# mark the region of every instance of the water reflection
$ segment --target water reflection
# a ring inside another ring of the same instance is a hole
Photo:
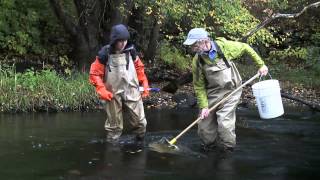
[[[184,150],[177,153],[158,153],[147,148],[149,143],[158,141],[164,137],[171,139],[195,119],[196,110],[159,110],[147,111],[148,122],[148,130],[145,147],[143,151],[135,153],[135,147],[133,143],[133,137],[125,132],[118,145],[105,143],[103,127],[104,119],[104,113],[73,113],[39,114],[0,115],[0,169],[1,179],[147,179],[278,179],[314,179],[319,178],[320,157],[318,153],[320,149],[320,115],[307,111],[291,111],[284,116],[273,120],[260,120],[256,111],[240,109],[238,113],[237,132],[237,146],[234,153],[230,154],[221,153],[217,151],[206,153],[200,152],[200,141],[194,128],[180,139],[176,144]]]

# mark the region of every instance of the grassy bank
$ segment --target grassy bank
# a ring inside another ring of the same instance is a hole
[[[62,76],[51,70],[42,70],[40,71],[28,70],[23,73],[16,73],[13,67],[5,68],[0,66],[0,112],[36,112],[43,111],[47,112],[66,111],[83,111],[96,109],[98,101],[94,88],[88,81],[88,73],[74,73],[69,76]],[[298,97],[302,97],[310,101],[318,96],[316,92],[320,89],[320,80],[318,77],[317,71],[308,71],[301,69],[291,69],[284,65],[268,65],[271,74],[274,79],[279,79],[282,85],[282,90],[285,90]],[[253,65],[237,63],[237,66],[244,80],[248,79],[254,75],[257,71],[257,68]],[[182,69],[184,68],[179,68],[175,67],[175,69]],[[186,67],[184,71],[188,71]]]
[[[312,104],[316,105],[320,103],[320,93],[319,95],[320,86],[319,71],[313,70],[308,70],[301,68],[290,68],[287,64],[279,63],[275,65],[271,64],[268,65],[269,71],[273,79],[279,80],[282,92],[290,96],[304,101]],[[236,64],[244,80],[248,79],[256,73],[257,69],[254,65],[250,65]],[[302,105],[298,101],[290,100],[290,98],[283,98],[283,102],[285,106],[293,106]],[[266,79],[270,79],[267,76]]]
[[[320,89],[320,82],[319,75],[318,71],[312,70],[308,70],[301,68],[291,68],[285,64],[283,64],[279,63],[274,65],[270,64],[268,65],[269,71],[273,79],[276,79],[282,82],[286,82],[286,84],[290,86],[286,88],[288,88],[296,86],[302,86],[303,88],[310,89]],[[242,64],[238,63],[237,66],[240,73],[243,77],[247,79],[254,75],[257,71],[258,68],[253,64],[250,65],[246,64]]]
[[[50,70],[35,71],[29,70],[23,73],[16,73],[13,68],[7,68],[1,67],[0,70],[0,112],[19,112],[42,111],[78,111],[93,108],[94,104],[97,99],[93,87],[88,83],[88,74],[76,73],[68,77],[63,77],[59,75],[54,71]]]

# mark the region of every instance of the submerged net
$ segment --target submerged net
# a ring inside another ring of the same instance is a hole
[[[164,137],[162,138],[158,141],[154,142],[152,142],[149,144],[149,148],[154,151],[161,153],[177,153],[181,150],[175,145],[171,145],[168,140]]]

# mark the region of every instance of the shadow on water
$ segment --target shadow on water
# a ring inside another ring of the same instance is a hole
[[[125,132],[117,145],[106,143],[104,139],[105,135],[103,130],[104,118],[104,113],[71,113],[0,115],[0,179],[124,179],[241,179],[316,179],[320,177],[320,157],[318,153],[320,149],[320,114],[313,113],[306,110],[286,110],[286,114],[282,117],[270,120],[261,120],[255,110],[243,109],[238,109],[237,132],[237,147],[231,155],[215,151],[207,153],[200,152],[200,140],[197,135],[195,127],[177,141],[179,150],[172,153],[159,153],[149,148],[149,144],[159,141],[163,138],[171,139],[192,122],[196,117],[197,111],[192,109],[183,110],[148,110],[146,114],[148,119],[148,131],[144,148],[137,147],[133,140],[133,136]],[[128,124],[124,124],[127,129]]]

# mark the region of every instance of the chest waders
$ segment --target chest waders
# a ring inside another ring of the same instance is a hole
[[[201,139],[205,145],[209,145],[217,143],[221,144],[226,147],[234,147],[236,143],[235,125],[236,117],[235,110],[241,96],[242,90],[239,90],[223,104],[215,110],[210,113],[208,117],[198,122],[198,133]],[[216,59],[214,64],[210,64],[200,63],[203,62],[202,57],[198,56],[199,65],[197,70],[204,74],[208,101],[210,108],[238,87],[241,86],[242,81],[239,73],[234,63],[230,61],[226,60],[223,54],[219,48],[218,53],[221,59]]]
[[[146,130],[146,124],[147,124],[144,111],[143,104],[139,90],[139,84],[135,68],[133,62],[132,58],[129,52],[119,54],[112,54],[108,55],[108,61],[105,72],[106,88],[114,94],[112,100],[106,103],[106,108],[107,118],[105,122],[105,128],[107,132],[107,140],[113,141],[118,139],[121,136],[123,128],[123,108],[127,108],[129,115],[129,122],[133,128],[133,134],[134,132],[138,138],[143,138]]]

